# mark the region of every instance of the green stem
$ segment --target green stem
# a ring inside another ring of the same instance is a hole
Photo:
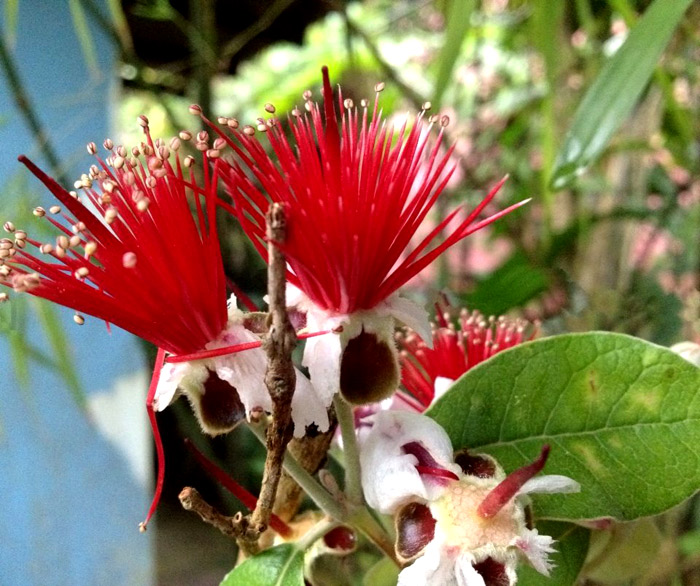
[[[360,505],[364,503],[364,497],[361,482],[361,472],[359,454],[355,431],[354,418],[351,406],[338,394],[336,394],[333,401],[341,431],[345,468],[345,492],[349,502],[356,505]]]
[[[284,468],[321,510],[331,517],[339,521],[344,522],[347,517],[347,512],[344,506],[333,498],[333,496],[314,479],[312,475],[307,472],[287,450],[284,457]],[[266,446],[265,430],[260,426],[251,424],[248,427],[262,444]]]
[[[318,540],[330,531],[340,525],[339,521],[328,519],[324,519],[320,521],[313,527],[302,537],[298,540],[297,545],[300,549],[304,550],[308,549]]]
[[[323,512],[336,521],[342,524],[347,524],[359,530],[396,564],[400,565],[395,552],[393,544],[386,531],[372,515],[366,506],[359,506],[349,503],[350,511],[344,504],[339,502],[308,473],[287,450],[284,460],[284,468]],[[265,430],[262,426],[249,423],[248,427],[262,444],[266,446]],[[357,446],[353,431],[351,443],[357,458]],[[341,406],[340,413],[344,410],[352,415],[349,406],[346,404]],[[357,480],[359,485],[359,459],[358,457]],[[337,400],[336,409],[342,400]],[[343,446],[347,451],[347,443]],[[341,415],[337,414],[340,421]]]
[[[388,557],[400,568],[401,564],[397,558],[394,546],[387,533],[377,520],[376,520],[365,506],[357,509],[354,513],[348,520],[351,525],[358,529],[380,549]]]

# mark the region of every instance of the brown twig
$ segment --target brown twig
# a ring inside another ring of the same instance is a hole
[[[283,460],[286,448],[292,436],[291,404],[296,382],[296,375],[291,355],[297,341],[296,334],[287,314],[285,301],[286,265],[283,253],[277,245],[286,239],[286,221],[283,205],[274,202],[267,213],[268,268],[269,330],[263,344],[268,360],[265,382],[272,400],[272,421],[267,431],[266,441],[267,453],[261,491],[257,505],[250,518],[246,539],[257,540],[268,525],[282,471]]]
[[[197,513],[203,521],[218,529],[222,533],[227,536],[236,539],[240,546],[244,549],[246,554],[252,555],[258,552],[255,542],[254,544],[243,539],[246,531],[247,525],[243,516],[240,512],[233,516],[227,516],[221,513],[208,503],[204,499],[197,490],[192,487],[186,487],[179,493],[179,499],[182,506],[185,510]]]
[[[293,438],[287,447],[291,454],[307,472],[313,475],[317,473],[326,460],[328,451],[337,427],[337,422],[333,413],[331,411],[331,423],[329,431],[312,436],[308,435],[301,438]],[[273,511],[286,522],[292,520],[297,512],[304,496],[303,490],[288,473],[283,472],[278,489]]]

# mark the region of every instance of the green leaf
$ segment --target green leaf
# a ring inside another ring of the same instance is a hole
[[[579,494],[538,496],[534,513],[541,518],[576,520],[608,517],[626,521],[660,513],[691,497],[700,487],[700,370],[668,349],[622,334],[599,332],[557,336],[527,343],[501,353],[467,372],[427,413],[445,428],[456,449],[466,448],[491,454],[509,471],[533,461],[545,443],[552,447],[544,473],[569,475],[583,486]]]
[[[453,77],[453,73],[462,45],[470,26],[470,19],[475,6],[475,0],[451,0],[446,14],[447,24],[444,44],[437,60],[439,67],[432,99],[434,108],[438,108],[443,95]]]
[[[366,573],[362,582],[364,586],[395,586],[398,579],[399,569],[392,559],[385,557],[370,568]]]
[[[99,73],[99,67],[96,55],[95,43],[87,20],[86,15],[80,0],[69,0],[69,6],[73,22],[74,29],[80,44],[85,62],[91,74],[96,77]]]
[[[14,45],[16,37],[17,29],[19,6],[19,0],[5,0],[5,8],[4,13],[5,19],[5,23],[4,33],[6,37],[8,45]]]
[[[303,570],[304,558],[304,552],[292,544],[284,544],[266,550],[255,556],[245,561],[226,575],[220,586],[304,586]]]
[[[585,571],[586,578],[595,583],[611,584],[625,584],[646,575],[657,561],[663,541],[663,537],[653,519],[648,518],[629,523],[616,524],[608,530],[592,532],[590,549]]]
[[[614,56],[607,61],[579,105],[556,161],[551,182],[554,189],[562,189],[597,159],[615,132],[630,114],[652,75],[658,61],[674,31],[692,0],[655,0],[630,33],[627,39]]]
[[[500,267],[478,282],[474,290],[464,296],[464,304],[471,309],[477,309],[487,315],[500,315],[515,307],[521,306],[549,288],[550,277],[543,269],[533,266],[526,255],[519,251],[514,254]]]
[[[77,406],[82,410],[86,409],[87,398],[79,378],[70,349],[70,343],[61,323],[56,307],[49,302],[36,298],[32,298],[37,316],[51,347],[58,373],[64,380]]]
[[[518,586],[572,586],[576,581],[587,555],[590,537],[590,531],[583,527],[567,523],[550,521],[537,523],[537,528],[540,534],[553,536],[556,540],[555,546],[556,552],[550,555],[550,560],[555,566],[548,578],[524,563],[518,568]]]

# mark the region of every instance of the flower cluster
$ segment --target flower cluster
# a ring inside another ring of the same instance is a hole
[[[235,119],[219,118],[219,126],[204,119],[215,134],[182,132],[167,142],[151,137],[147,118],[139,118],[146,140],[130,149],[105,140],[106,157],[101,159],[93,142],[87,148],[97,161],[75,184],[75,192],[64,189],[24,156],[19,158],[61,204],[33,210],[35,215],[47,219],[59,232],[54,242],[39,242],[7,221],[4,229],[14,237],[0,240],[0,285],[50,300],[75,310],[75,321],[82,325],[87,314],[132,332],[160,349],[147,402],[161,460],[162,452],[154,416],[181,394],[187,396],[205,432],[214,435],[227,432],[252,413],[272,410],[272,402],[264,381],[268,361],[261,347],[261,335],[227,290],[216,227],[216,212],[220,207],[235,215],[259,253],[266,259],[265,217],[271,203],[282,203],[288,224],[286,241],[277,243],[288,261],[287,305],[304,315],[306,332],[326,334],[307,339],[302,362],[310,371],[311,382],[298,371],[291,407],[295,436],[301,436],[312,423],[320,432],[329,429],[328,407],[338,390],[349,403],[366,404],[394,394],[402,374],[395,338],[396,322],[412,328],[430,346],[431,333],[425,309],[398,294],[399,289],[452,245],[524,203],[517,204],[480,219],[501,186],[502,181],[472,211],[458,205],[417,244],[410,245],[453,173],[452,148],[444,148],[446,119],[427,115],[428,106],[398,129],[386,125],[378,104],[379,84],[373,106],[363,99],[358,107],[338,91],[337,102],[324,67],[322,103],[313,102],[311,92],[304,93],[304,111],[294,109],[288,119],[290,140],[275,116],[241,128]],[[179,154],[183,140],[192,142],[202,159]],[[415,370],[404,359],[404,381],[416,378]],[[265,135],[273,154],[269,156],[258,137]],[[217,192],[221,182],[229,197],[224,201]],[[192,105],[190,111],[202,117],[201,108]],[[511,342],[500,336],[496,342],[504,346]],[[164,478],[161,465],[157,494]],[[405,350],[414,343],[406,338]]]
[[[431,324],[432,336],[426,341],[417,331],[405,330],[397,335],[400,352],[402,385],[411,396],[399,392],[396,397],[418,411],[424,411],[450,387],[452,383],[469,370],[497,353],[534,338],[537,332],[537,325],[532,326],[525,320],[507,318],[503,316],[486,318],[478,311],[461,310],[455,328],[449,310],[443,311],[438,305],[437,322]]]
[[[286,205],[290,238],[281,244],[289,264],[289,303],[306,314],[308,328],[336,332],[307,342],[303,360],[320,395],[328,402],[339,390],[347,401],[360,405],[389,397],[399,384],[400,370],[393,336],[397,320],[419,332],[427,340],[430,334],[425,309],[397,294],[398,289],[455,243],[518,206],[513,206],[478,221],[479,216],[499,190],[501,183],[470,213],[458,206],[412,249],[410,243],[424,219],[430,213],[455,168],[450,163],[451,147],[443,152],[445,118],[427,117],[425,109],[397,130],[386,125],[378,105],[379,83],[373,107],[364,99],[358,109],[352,100],[337,96],[338,116],[327,68],[323,70],[323,104],[313,102],[311,92],[304,93],[304,111],[293,109],[288,122],[293,139],[289,140],[277,118],[258,120],[257,132],[265,135],[274,154],[270,157],[256,135],[256,126],[239,127],[237,119],[221,119],[228,132],[210,123],[238,156],[234,159],[219,158],[216,165],[232,201],[229,206],[262,256],[266,257],[264,215],[271,201]],[[441,128],[433,141],[430,130],[438,122]],[[273,115],[275,108],[268,104],[267,111]]]
[[[535,462],[506,475],[496,461],[487,455],[475,455],[464,452],[454,457],[450,441],[443,429],[428,417],[411,412],[383,411],[374,416],[372,429],[363,442],[361,455],[363,488],[367,502],[380,512],[396,516],[396,550],[399,558],[410,564],[400,573],[399,586],[423,585],[430,586],[452,585],[479,586],[486,584],[513,585],[517,578],[515,571],[520,557],[546,576],[552,568],[547,556],[553,551],[553,539],[527,527],[525,516],[526,495],[536,493],[575,492],[581,489],[576,482],[566,477],[554,475],[534,477],[545,465],[548,453],[547,446]]]

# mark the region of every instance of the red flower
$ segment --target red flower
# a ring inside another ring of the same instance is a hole
[[[323,68],[323,105],[312,101],[310,91],[304,94],[306,114],[294,109],[288,121],[293,140],[289,140],[275,118],[259,119],[257,130],[265,133],[274,154],[270,157],[256,137],[256,129],[249,125],[240,130],[235,119],[218,119],[230,129],[230,134],[209,123],[229,144],[237,156],[236,160],[218,159],[216,165],[233,203],[222,205],[235,215],[261,255],[265,258],[265,214],[271,202],[284,203],[288,222],[288,238],[281,246],[289,263],[288,280],[302,295],[294,294],[287,300],[306,312],[310,329],[336,329],[338,333],[307,342],[303,359],[320,394],[329,402],[338,389],[350,403],[364,403],[382,399],[393,393],[398,384],[399,370],[393,335],[396,319],[418,330],[428,330],[425,309],[397,296],[397,290],[453,244],[522,204],[515,205],[480,221],[478,217],[502,185],[501,181],[471,213],[463,214],[463,205],[456,208],[411,250],[410,241],[435,204],[455,168],[450,162],[452,147],[443,152],[444,123],[433,141],[430,131],[438,117],[427,118],[422,110],[412,125],[406,121],[398,131],[386,125],[378,105],[378,92],[371,110],[364,99],[358,109],[338,92],[339,122],[327,69]],[[448,234],[440,235],[449,223],[453,227]],[[265,110],[274,114],[274,106],[268,105]]]
[[[16,240],[4,239],[0,251],[0,284],[56,302],[77,311],[76,322],[83,323],[83,312],[119,326],[158,346],[159,351],[147,401],[160,464],[156,495],[147,518],[154,512],[163,482],[163,453],[153,411],[167,408],[179,390],[186,394],[204,430],[213,435],[228,432],[249,413],[258,409],[271,411],[271,399],[264,382],[267,361],[258,336],[244,327],[244,315],[236,308],[234,296],[227,306],[225,279],[216,230],[216,172],[210,172],[208,148],[206,132],[197,136],[197,146],[203,153],[202,186],[195,181],[192,156],[181,160],[177,152],[181,139],[172,139],[169,146],[151,138],[145,116],[140,120],[148,141],[130,152],[105,140],[110,157],[96,165],[75,185],[84,191],[88,204],[81,202],[76,192],[68,192],[25,157],[19,157],[68,211],[52,206],[48,217],[42,208],[37,208],[34,215],[45,217],[61,232],[54,244],[35,241],[9,222],[4,225]],[[316,423],[322,432],[328,428],[327,412],[307,379],[299,372],[292,407],[295,436],[303,435],[308,424]],[[188,203],[188,195],[193,195],[196,220]],[[94,155],[97,147],[91,142],[87,150]],[[170,162],[171,151],[175,151],[174,162]],[[165,357],[166,352],[181,356]]]
[[[215,180],[209,174],[205,156],[203,187],[197,185],[192,170],[184,171],[179,156],[172,166],[168,159],[170,149],[159,141],[154,143],[147,132],[148,142],[130,152],[105,141],[111,155],[104,161],[98,157],[98,163],[75,185],[85,193],[88,205],[81,202],[76,193],[62,188],[24,156],[19,158],[46,186],[67,210],[54,205],[46,217],[61,232],[54,243],[41,243],[30,238],[25,238],[26,248],[15,241],[13,256],[4,260],[10,270],[1,283],[113,323],[174,354],[197,352],[221,333],[227,321],[226,288],[214,219],[215,205]],[[195,222],[188,203],[187,194],[193,194],[198,216]],[[194,160],[188,156],[184,166],[191,167]],[[36,208],[35,215],[45,216],[44,209]],[[94,154],[96,146],[92,142],[87,149]]]
[[[397,337],[399,343],[402,372],[401,384],[410,393],[411,397],[401,396],[412,406],[420,411],[424,411],[456,380],[473,367],[499,352],[535,338],[537,327],[529,328],[529,323],[524,320],[511,320],[503,316],[486,318],[477,311],[462,310],[458,322],[459,330],[451,323],[449,314],[438,309],[439,324],[432,323],[432,340],[426,342],[415,332],[409,330]],[[414,404],[411,398],[417,399],[418,404]]]
[[[397,131],[385,124],[376,98],[371,113],[364,99],[359,110],[339,92],[338,101],[341,112],[339,128],[328,71],[323,68],[323,106],[311,101],[309,92],[304,95],[308,116],[295,109],[288,122],[293,138],[291,144],[275,118],[260,122],[258,129],[264,131],[274,152],[274,157],[269,157],[255,136],[253,126],[231,131],[236,141],[221,133],[239,156],[240,163],[222,160],[217,163],[224,183],[232,197],[232,210],[262,256],[266,256],[264,215],[271,201],[285,204],[289,225],[289,236],[283,247],[290,266],[289,281],[298,288],[318,307],[338,315],[371,309],[388,297],[456,242],[512,210],[514,206],[478,222],[479,215],[496,194],[501,183],[443,239],[440,233],[463,208],[457,207],[417,246],[404,257],[412,237],[431,210],[454,170],[450,160],[453,146],[443,153],[444,127],[432,141],[429,132],[437,117],[425,121],[425,111],[421,111],[412,125],[407,122]],[[250,171],[259,183],[259,188],[242,170]]]

